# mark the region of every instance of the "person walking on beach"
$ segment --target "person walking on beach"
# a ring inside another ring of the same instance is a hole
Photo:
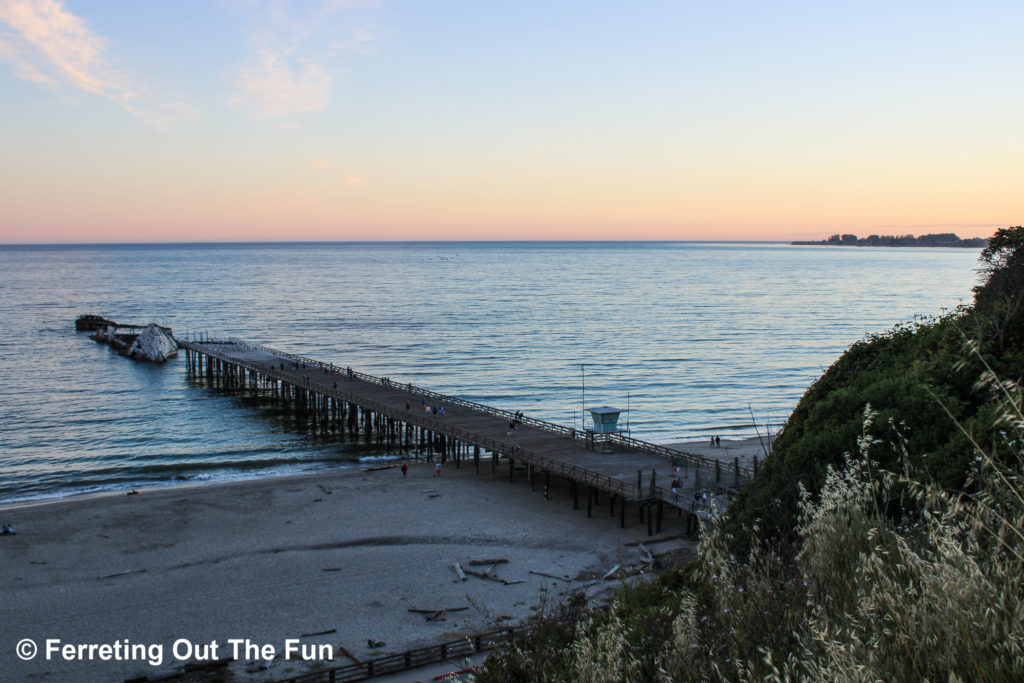
[[[401,470],[403,478],[404,479],[406,478],[408,470],[408,468],[407,464],[403,462],[402,467],[401,465]]]
[[[441,462],[439,461],[435,463],[435,470],[433,476],[436,477],[440,477],[441,475]]]
[[[720,438],[719,436],[715,436],[715,446],[716,448],[720,448]]]

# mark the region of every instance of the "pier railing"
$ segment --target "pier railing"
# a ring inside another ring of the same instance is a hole
[[[535,622],[490,631],[477,635],[471,635],[437,644],[379,657],[360,662],[281,679],[276,683],[346,683],[365,680],[373,677],[402,671],[507,646],[514,640],[528,634],[538,626]]]
[[[681,458],[702,466],[714,468],[717,462],[721,467],[721,461],[683,452],[669,447],[639,440],[619,434],[608,434],[608,441],[625,448],[629,448],[653,455],[657,455],[667,459]],[[740,477],[750,480],[754,475],[754,468],[740,465],[738,469]]]
[[[505,419],[511,422],[517,419],[516,413],[449,395],[443,394],[408,383],[389,383],[388,378],[376,376],[352,370],[351,375],[364,381],[385,386],[407,387],[411,393],[428,398],[437,399],[451,405],[457,405]],[[255,344],[232,338],[229,342],[248,349],[261,351],[285,358],[301,364],[311,365],[331,370],[338,370],[337,366],[317,360],[284,352],[259,344]],[[586,439],[584,430],[578,430],[524,415],[517,418],[520,423],[582,441]]]
[[[178,341],[180,345],[219,357],[223,360],[242,365],[249,365],[251,369],[267,373],[268,367],[254,363],[248,364],[240,359],[211,352],[210,346],[230,346],[240,349],[263,352],[294,363],[331,372],[342,372],[355,379],[389,388],[406,388],[409,393],[497,417],[510,422],[515,421],[533,428],[562,436],[586,446],[589,434],[592,444],[605,443],[663,458],[674,463],[682,460],[697,467],[714,469],[723,465],[714,459],[618,434],[601,434],[568,428],[555,423],[530,417],[457,397],[443,394],[408,383],[391,381],[388,377],[375,376],[315,359],[286,352],[263,345],[234,338],[224,340],[208,340],[200,342]],[[418,424],[430,425],[436,431],[457,436],[454,432],[462,432],[462,440],[477,443],[488,450],[523,459],[527,462],[550,466],[553,472],[557,470],[576,475],[582,472],[595,476],[592,472],[556,462],[532,452],[521,449],[515,454],[510,453],[510,446],[502,442],[482,438],[459,429],[446,426],[443,421],[426,418],[414,419]],[[753,468],[746,466],[731,466],[735,479],[749,481],[755,473]],[[308,382],[304,387],[333,396],[339,391]],[[409,418],[408,413],[392,414],[394,407],[381,405],[374,410],[381,410],[393,417]],[[274,373],[277,378],[303,387],[302,381],[281,373]],[[343,392],[345,400],[367,404],[367,399]],[[620,495],[621,481],[606,477],[618,485],[613,488],[601,487]],[[656,497],[667,501],[675,497],[670,492]],[[634,497],[643,498],[643,492],[637,490]],[[490,441],[498,450],[481,442]],[[580,470],[572,473],[564,470]],[[472,441],[465,437],[473,436]]]
[[[643,495],[636,484],[630,484],[610,476],[553,459],[522,447],[461,429],[445,422],[443,418],[427,416],[346,391],[341,387],[336,388],[316,383],[311,379],[297,378],[275,367],[245,360],[211,349],[210,345],[229,345],[237,347],[237,342],[222,342],[182,343],[186,347],[299,387],[354,404],[390,417],[422,426],[434,431],[480,447],[494,454],[501,454],[511,459],[542,467],[553,473],[580,481],[627,499],[635,500]],[[310,359],[290,355],[274,354],[310,367]],[[345,370],[322,363],[316,363],[313,367],[319,367],[330,372],[345,372]],[[247,349],[271,352],[267,349],[247,344]],[[371,376],[353,372],[353,379],[361,379]],[[402,388],[403,384],[391,384],[390,387]],[[434,396],[448,398],[430,391]],[[382,382],[382,386],[390,386]]]

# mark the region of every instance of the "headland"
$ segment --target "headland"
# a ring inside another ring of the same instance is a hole
[[[874,234],[864,238],[860,238],[854,234],[835,234],[824,240],[810,241],[792,241],[791,245],[877,247],[943,247],[966,248],[984,248],[989,242],[986,238],[971,238],[963,239],[953,233],[925,234],[917,237],[911,234],[903,235],[880,235]]]

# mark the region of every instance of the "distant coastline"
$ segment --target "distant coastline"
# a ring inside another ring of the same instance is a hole
[[[853,234],[835,234],[824,240],[812,241],[792,241],[791,245],[840,246],[869,247],[946,247],[969,248],[984,248],[988,243],[988,238],[974,238],[962,239],[954,233],[941,233],[924,235],[917,237],[911,234],[905,235],[871,235],[865,238],[860,238]]]

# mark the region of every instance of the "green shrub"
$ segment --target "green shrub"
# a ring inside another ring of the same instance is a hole
[[[878,413],[866,412],[856,454],[846,456],[840,468],[827,468],[824,484],[815,497],[804,491],[800,505],[797,552],[791,560],[759,543],[745,555],[736,555],[727,525],[717,522],[701,542],[698,561],[668,573],[664,579],[622,595],[608,612],[578,626],[572,641],[559,648],[557,674],[516,680],[618,681],[779,680],[953,680],[992,681],[1011,680],[1024,670],[1024,484],[1019,429],[1006,438],[1017,454],[1009,466],[980,450],[972,472],[973,496],[956,495],[879,467],[873,454],[904,450],[906,444],[885,442],[871,436]],[[915,513],[895,522],[880,504],[898,490]],[[1018,405],[1007,414],[1024,425]]]

